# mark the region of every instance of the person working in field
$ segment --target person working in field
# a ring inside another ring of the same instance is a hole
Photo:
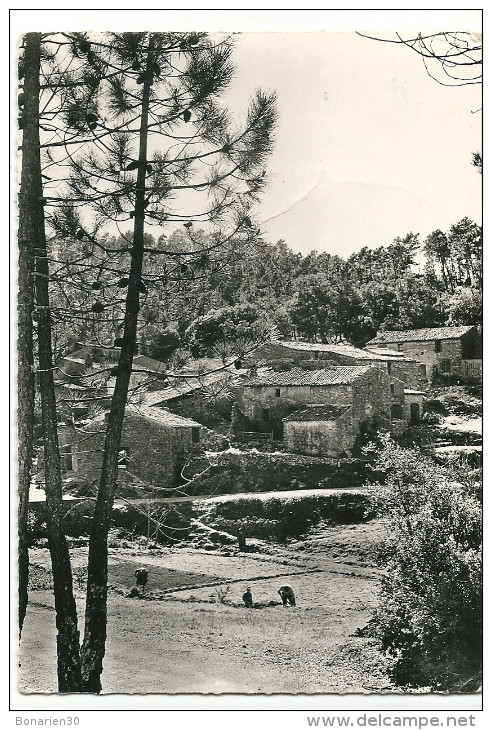
[[[281,586],[278,592],[282,599],[283,606],[286,607],[288,603],[291,607],[296,605],[295,596],[292,588],[288,585],[283,585],[285,586]]]
[[[253,602],[252,595],[250,587],[247,587],[246,591],[243,595],[243,601],[246,607],[251,607],[253,606]]]
[[[136,583],[137,587],[141,587],[143,592],[145,592],[145,588],[147,584],[148,580],[148,571],[145,569],[137,569],[135,571]]]

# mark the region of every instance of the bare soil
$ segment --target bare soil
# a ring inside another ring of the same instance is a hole
[[[375,538],[382,534],[380,520],[356,526],[318,527],[302,541],[294,541],[284,546],[255,542],[255,553],[214,553],[186,548],[164,548],[152,551],[138,546],[110,549],[108,621],[108,637],[103,676],[103,693],[174,694],[191,693],[292,694],[397,692],[387,677],[388,661],[380,654],[376,640],[358,636],[356,630],[365,626],[376,602],[379,575],[371,557]],[[56,632],[47,549],[30,550],[32,586],[20,653],[19,690],[25,693],[56,693]],[[83,631],[84,569],[87,558],[86,546],[72,550],[77,599]],[[130,590],[135,587],[134,571],[141,566],[149,570],[149,581],[144,593],[130,599]],[[294,588],[298,605],[284,608],[276,591],[285,582]],[[249,585],[256,607],[248,609],[242,603],[242,594]]]

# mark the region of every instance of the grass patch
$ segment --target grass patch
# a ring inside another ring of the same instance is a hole
[[[146,591],[163,591],[188,586],[198,586],[218,580],[220,576],[175,570],[167,568],[129,561],[122,561],[117,564],[109,566],[109,583],[126,586],[129,590],[135,586],[135,570],[139,568],[146,568],[149,573]]]

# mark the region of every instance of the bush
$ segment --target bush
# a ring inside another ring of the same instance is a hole
[[[380,467],[386,471],[389,490],[386,498],[390,516],[390,533],[381,550],[387,562],[381,588],[380,603],[375,615],[376,631],[382,642],[382,648],[394,658],[393,679],[401,686],[424,687],[441,691],[459,691],[466,685],[468,691],[480,682],[482,636],[481,507],[477,499],[455,482],[456,474],[448,467],[437,465],[416,449],[403,449],[387,438],[379,459]]]
[[[447,416],[449,412],[445,404],[441,400],[437,399],[430,399],[425,402],[424,407],[424,413],[435,414],[439,416]]]
[[[64,509],[63,524],[65,534],[70,538],[88,537],[90,530],[90,524],[94,507],[94,500],[84,500],[79,502],[64,501],[63,505]],[[46,514],[46,505],[44,501],[30,505],[28,524],[28,535],[29,545],[33,546],[47,537]]]
[[[150,343],[149,352],[150,357],[160,361],[168,361],[171,356],[181,347],[181,341],[178,332],[169,327],[156,335],[152,342]]]
[[[259,309],[250,303],[229,306],[209,311],[208,314],[193,321],[187,330],[186,335],[190,350],[194,357],[214,354],[214,348],[228,342],[232,346],[245,339],[254,341],[261,328],[261,317]]]

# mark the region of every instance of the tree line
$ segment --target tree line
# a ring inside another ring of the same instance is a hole
[[[187,358],[208,355],[228,356],[241,353],[268,330],[285,339],[297,338],[311,342],[347,341],[362,347],[380,330],[400,330],[448,325],[482,325],[482,227],[465,217],[446,231],[435,230],[421,242],[417,234],[410,233],[376,249],[365,247],[346,258],[315,250],[304,256],[293,252],[283,240],[269,245],[259,234],[246,241],[232,240],[217,253],[209,234],[202,229],[194,231],[192,253],[188,234],[176,228],[167,238],[156,240],[147,233],[148,248],[161,250],[161,258],[148,260],[142,274],[145,288],[138,341],[140,352],[166,362],[185,362]],[[71,291],[67,285],[66,271],[79,265],[63,262],[61,277],[53,276],[54,319],[57,329],[60,354],[97,331],[96,339],[105,343],[118,342],[120,333],[113,300],[89,327],[85,316],[80,329],[74,328],[72,314],[76,306],[89,312],[95,300],[106,296],[123,264],[125,239],[121,237],[107,242],[114,252],[112,268],[101,266],[96,283],[90,281],[93,271],[71,273]]]

